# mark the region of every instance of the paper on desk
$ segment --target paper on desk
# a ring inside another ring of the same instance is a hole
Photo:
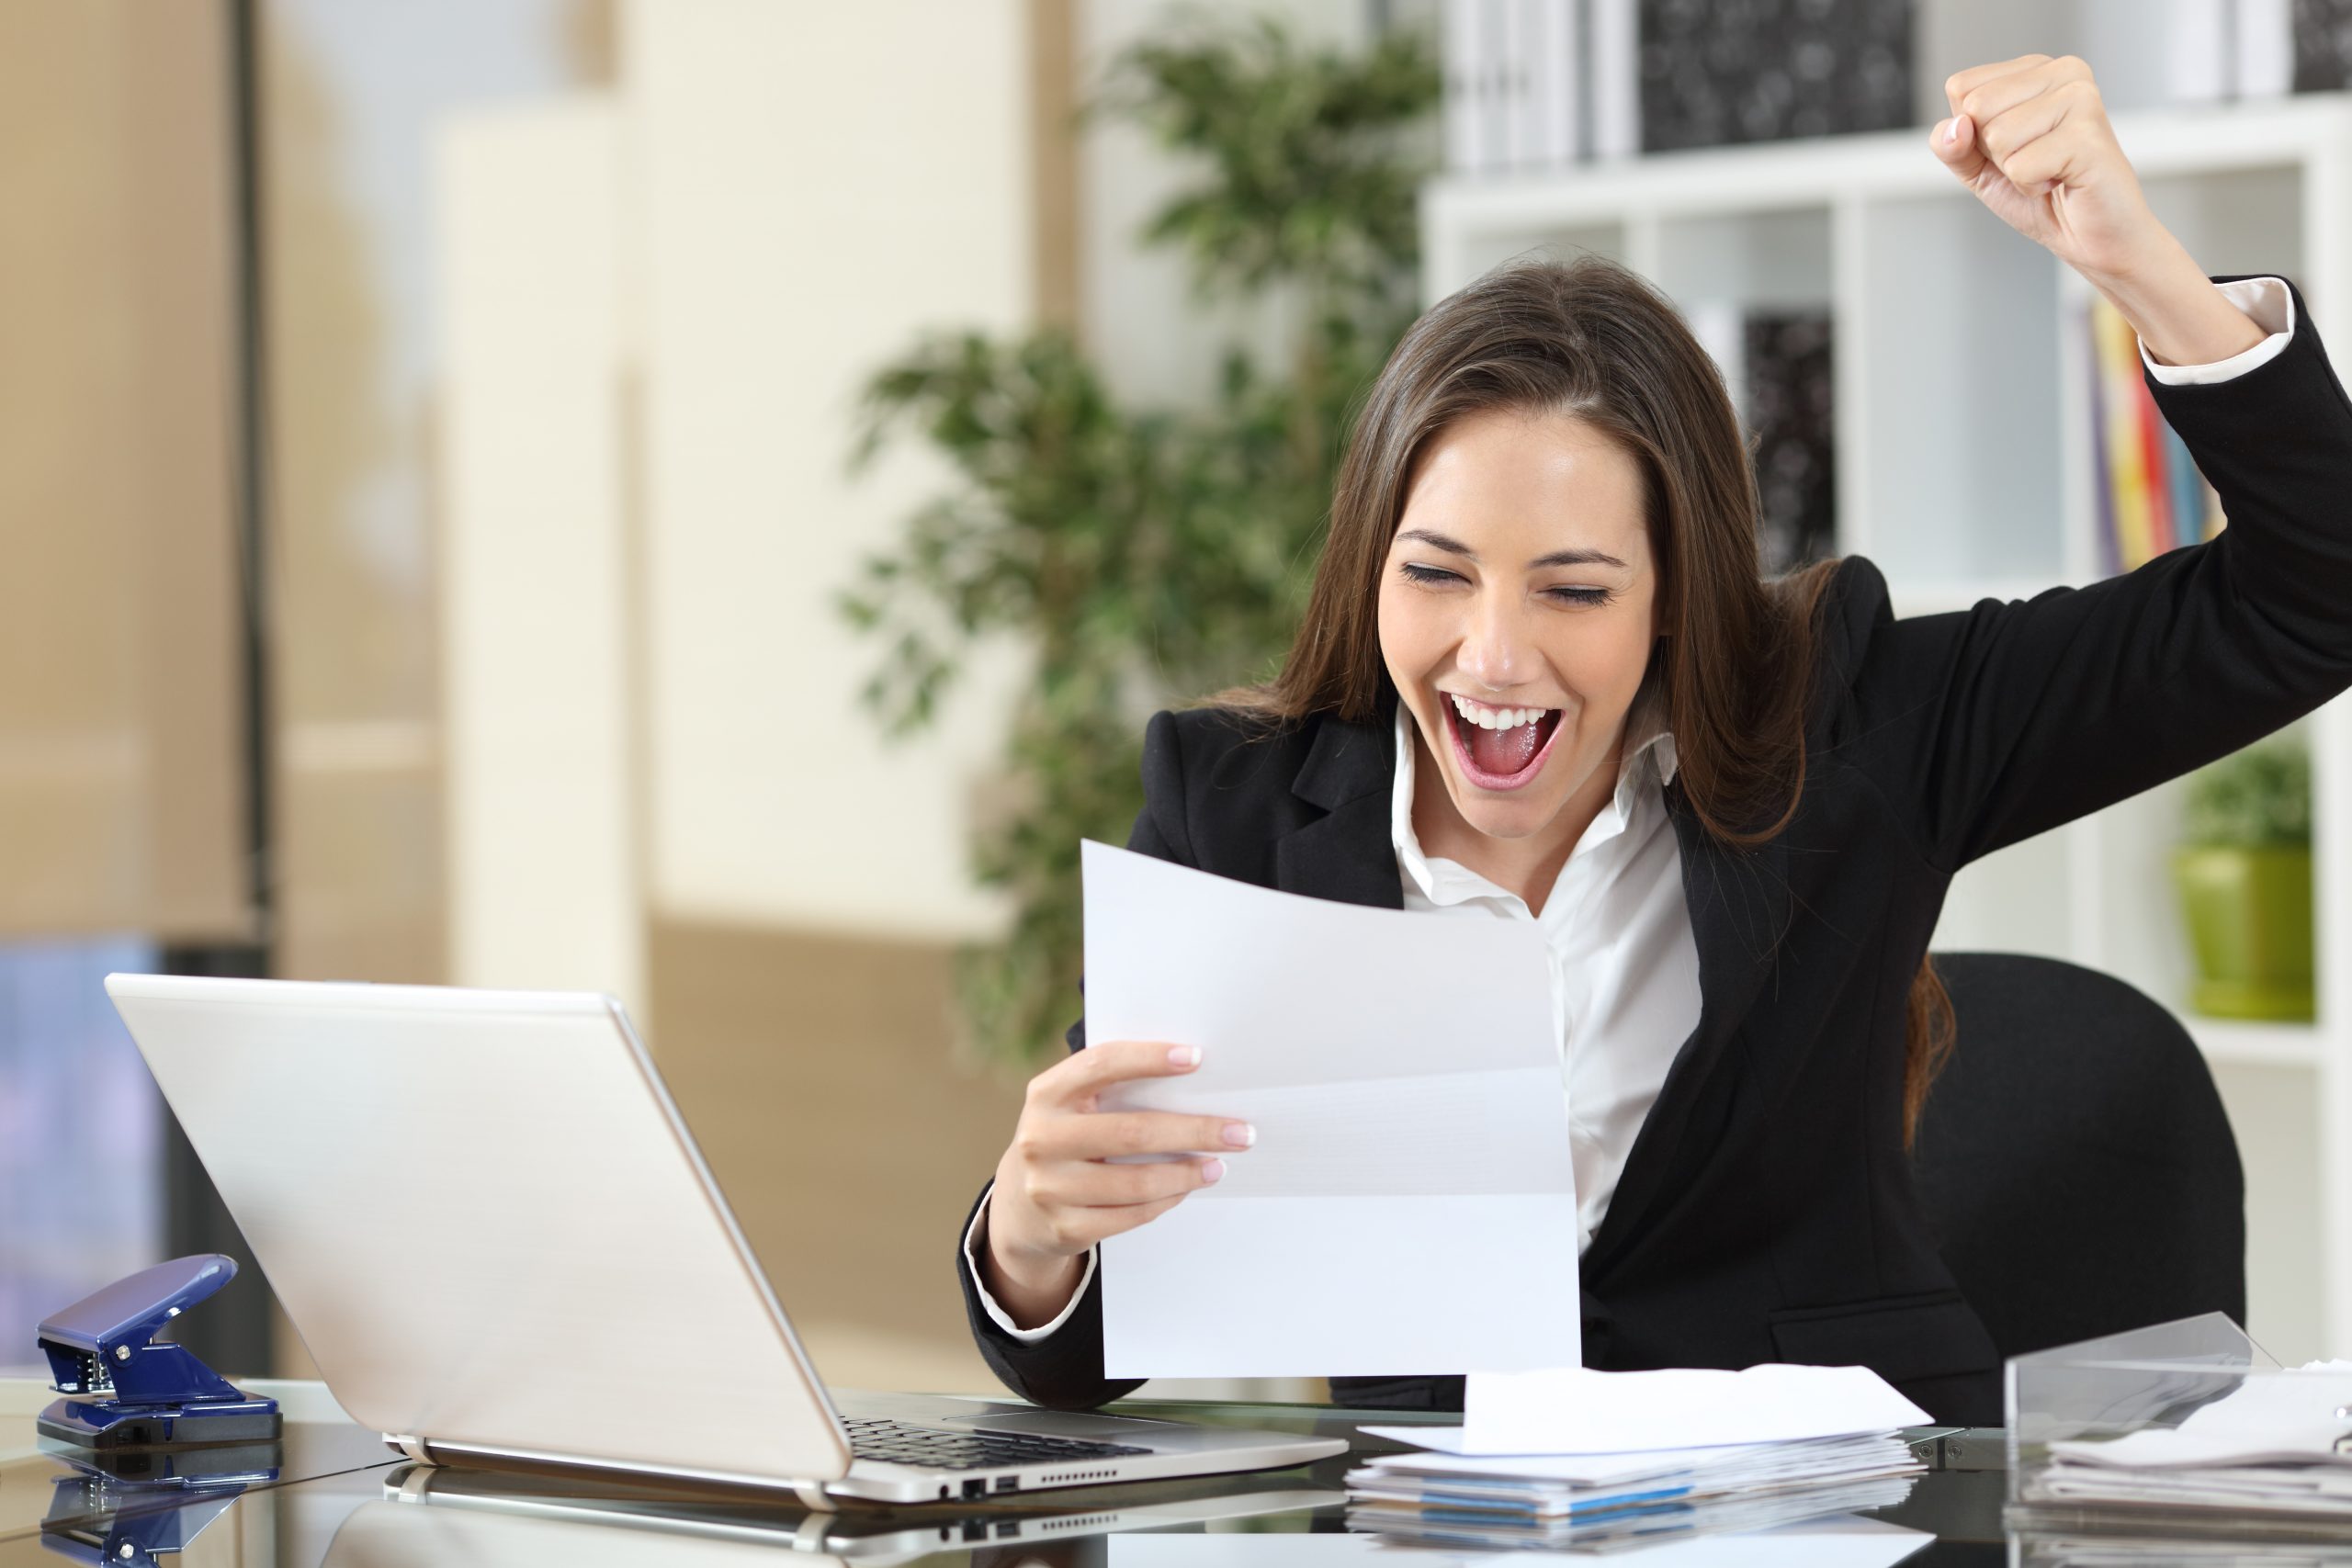
[[[1608,1454],[1640,1450],[1776,1442],[1887,1431],[1930,1422],[1927,1414],[1868,1368],[1804,1366],[1771,1363],[1736,1371],[1697,1369],[1610,1372],[1578,1367],[1502,1375],[1473,1374],[1467,1382],[1464,1426],[1457,1427],[1364,1427],[1368,1433],[1444,1452],[1471,1455]]]
[[[1110,1377],[1398,1375],[1571,1365],[1580,1361],[1577,1215],[1565,1091],[1552,1021],[1548,960],[1538,931],[1526,923],[1458,921],[1284,895],[1089,841],[1082,846],[1088,1038],[1199,1044],[1204,1062],[1193,1074],[1130,1086],[1106,1101],[1122,1107],[1237,1116],[1257,1126],[1257,1145],[1227,1158],[1225,1179],[1103,1247],[1104,1373]]]
[[[2251,1375],[2228,1394],[2192,1411],[2174,1428],[2152,1427],[2110,1439],[2052,1441],[2049,1451],[2062,1461],[2098,1465],[2197,1468],[2312,1463],[2352,1468],[2352,1454],[2337,1452],[2335,1443],[2352,1428],[2336,1412],[2352,1406],[2352,1361],[2312,1361],[2296,1370]]]
[[[1602,1453],[1488,1456],[1429,1450],[1377,1456],[1367,1461],[1363,1470],[1436,1484],[1463,1483],[1575,1490],[1614,1487],[1671,1475],[1702,1475],[1710,1490],[1766,1477],[1819,1478],[1860,1470],[1875,1472],[1891,1463],[1909,1463],[1911,1456],[1899,1439],[1881,1433],[1787,1442],[1723,1445]],[[1376,1435],[1403,1428],[1364,1428]]]

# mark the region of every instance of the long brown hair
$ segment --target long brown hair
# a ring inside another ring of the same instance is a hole
[[[1210,699],[1283,722],[1322,713],[1362,723],[1385,715],[1395,696],[1378,646],[1377,605],[1381,575],[1419,459],[1438,434],[1468,414],[1499,409],[1569,414],[1614,440],[1643,472],[1652,547],[1660,570],[1658,667],[1678,756],[1678,779],[1699,822],[1721,844],[1747,850],[1772,840],[1794,816],[1805,780],[1804,721],[1821,601],[1836,567],[1827,560],[1771,580],[1760,572],[1758,496],[1748,452],[1719,372],[1674,307],[1634,272],[1589,255],[1570,263],[1519,262],[1492,272],[1426,311],[1394,350],[1363,405],[1337,479],[1329,533],[1299,636],[1274,680]],[[1907,997],[1903,1138],[1910,1145],[1931,1083],[1952,1046],[1952,1008],[1930,959],[1924,957]]]

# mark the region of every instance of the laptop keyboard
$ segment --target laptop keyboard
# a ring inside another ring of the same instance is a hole
[[[1069,1438],[924,1427],[884,1418],[845,1418],[854,1458],[945,1471],[1010,1468],[1046,1462],[1145,1454],[1153,1451],[1146,1448]]]

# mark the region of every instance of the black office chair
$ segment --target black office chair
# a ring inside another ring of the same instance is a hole
[[[2005,1357],[2218,1309],[2245,1324],[2244,1179],[2233,1134],[2203,1057],[2177,1019],[2125,981],[2068,962],[2012,953],[1959,953],[1934,955],[1955,1008],[1957,1044],[1921,1115],[1914,1163],[1918,1191],[1949,1264]]]

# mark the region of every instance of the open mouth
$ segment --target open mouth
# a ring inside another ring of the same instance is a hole
[[[1501,707],[1476,702],[1450,693],[1440,693],[1457,762],[1471,784],[1484,790],[1509,791],[1526,785],[1540,771],[1559,728],[1562,709],[1526,707]]]

